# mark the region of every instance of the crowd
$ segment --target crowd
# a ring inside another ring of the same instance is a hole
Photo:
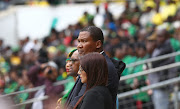
[[[68,79],[69,77],[66,72],[66,67],[65,69],[67,54],[73,49],[77,47],[79,33],[82,28],[93,25],[100,27],[104,34],[104,51],[108,56],[117,60],[121,60],[127,65],[139,61],[154,57],[156,57],[178,51],[180,51],[180,2],[175,0],[161,1],[156,0],[154,1],[149,0],[144,2],[142,6],[139,2],[134,6],[128,1],[124,3],[125,8],[124,12],[117,18],[114,17],[112,13],[108,10],[108,6],[107,2],[104,6],[105,13],[99,13],[99,7],[96,8],[96,14],[92,15],[85,11],[78,23],[74,25],[70,25],[65,29],[61,31],[57,31],[56,29],[52,29],[50,34],[41,41],[37,40],[31,40],[30,37],[20,40],[18,46],[14,46],[12,47],[4,45],[3,40],[0,40],[0,94],[6,94],[43,85],[46,85],[46,89],[37,93],[23,93],[18,95],[12,96],[14,104],[21,103],[31,98],[38,96],[48,95],[51,97],[46,101],[43,102],[44,106],[48,107],[46,102],[52,101],[53,102],[51,106],[56,103],[57,99],[61,97],[61,92],[66,91],[67,93],[74,84],[74,82],[72,82],[62,85],[56,87],[52,85],[53,82]],[[147,92],[142,92],[131,97],[119,100],[119,105],[120,109],[133,108],[140,109],[147,108],[152,109],[153,107],[156,109],[168,109],[169,105],[169,94],[172,90],[172,86],[151,90]],[[144,86],[153,84],[178,76],[179,69],[175,68],[170,69],[148,75],[130,79],[123,81],[119,84],[118,92],[120,93],[139,88]],[[169,58],[149,64],[145,64],[130,68],[125,69],[121,75],[122,76],[132,74],[149,69],[180,61],[180,56],[176,56],[175,58]],[[36,108],[37,104],[33,104],[20,107],[23,109],[32,107]],[[153,102],[154,106],[148,103]],[[163,99],[166,104],[162,104]]]
[[[37,6],[35,5],[40,6],[47,6],[51,5],[52,6],[56,6],[62,4],[66,4],[81,3],[86,3],[91,2],[91,3],[95,1],[89,1],[73,0],[0,0],[0,11],[6,10],[7,9],[11,7],[11,6],[18,5],[24,5]],[[97,1],[99,0],[94,0]]]

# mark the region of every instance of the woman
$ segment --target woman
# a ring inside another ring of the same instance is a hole
[[[109,91],[106,86],[108,81],[108,69],[106,61],[103,55],[102,55],[98,53],[89,53],[81,58],[80,61],[80,65],[78,73],[80,75],[81,81],[82,83],[86,83],[87,85],[85,93],[78,101],[75,106],[74,109],[111,109],[112,107],[112,98]]]
[[[72,79],[73,77],[74,81],[76,81],[77,73],[79,69],[79,60],[78,53],[77,49],[73,49],[68,55],[67,59],[66,60],[66,64],[65,68],[66,66],[66,71],[68,76],[67,79]],[[61,106],[61,108],[63,107],[68,96],[71,90],[74,85],[74,82],[70,82],[67,84],[65,84],[65,88],[67,91],[67,93],[61,98],[57,101],[57,105],[56,109],[59,109]]]
[[[72,50],[69,54],[67,59],[66,60],[66,64],[65,68],[66,66],[66,71],[68,76],[72,76],[74,79],[74,81],[76,81],[77,73],[79,69],[79,60],[78,51],[79,50],[76,49]]]

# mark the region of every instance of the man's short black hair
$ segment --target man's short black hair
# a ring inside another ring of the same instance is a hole
[[[100,40],[102,43],[103,45],[104,39],[103,33],[101,29],[95,26],[89,26],[84,28],[80,31],[82,32],[86,31],[90,33],[90,36],[94,39],[92,40],[96,41]]]

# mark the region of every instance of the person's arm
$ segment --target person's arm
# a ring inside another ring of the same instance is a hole
[[[64,92],[64,86],[63,85],[53,86],[53,82],[48,79],[45,80],[45,84],[46,88],[45,91],[47,95],[55,95],[60,94],[63,90]]]
[[[37,80],[38,80],[38,73],[39,73],[41,68],[40,67],[35,65],[36,66],[32,66],[28,72],[27,71],[28,78],[33,84],[34,85],[35,85]]]
[[[84,97],[83,102],[80,108],[81,109],[104,109],[105,108],[104,105],[104,99],[101,95],[94,91],[93,92],[87,93]]]

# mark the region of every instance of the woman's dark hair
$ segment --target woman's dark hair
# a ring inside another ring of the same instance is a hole
[[[96,41],[100,40],[102,43],[103,45],[104,39],[103,33],[101,29],[95,26],[89,26],[84,28],[80,31],[82,32],[86,31],[90,33],[90,35],[94,41]]]
[[[93,52],[95,53],[91,53],[87,54],[80,58],[80,64],[82,68],[86,73],[87,77],[87,84],[85,93],[90,89],[93,87],[98,86],[106,86],[108,81],[108,68],[106,60],[102,54],[97,53]],[[83,98],[85,94],[78,100],[78,101],[75,106],[74,109],[76,109],[78,105],[81,101]]]
[[[107,63],[103,55],[98,53],[97,53],[93,52],[95,53],[90,53],[84,56],[80,59],[80,64],[82,68],[86,73],[87,77],[87,85],[86,90],[87,90],[93,87],[94,86],[106,86],[108,78],[108,72]]]

